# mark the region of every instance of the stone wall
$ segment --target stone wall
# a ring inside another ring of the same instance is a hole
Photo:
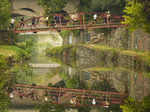
[[[146,33],[142,30],[140,29],[138,29],[134,31],[131,35],[133,43],[132,45],[132,49],[136,49],[144,51],[150,51],[150,34]]]
[[[113,29],[111,33],[112,34],[106,35],[104,36],[102,32],[100,33],[96,33],[93,31],[89,31],[90,33],[91,39],[91,43],[94,44],[106,45],[114,48],[131,49],[135,50],[136,49],[144,51],[150,51],[150,34],[147,33],[140,29],[138,29],[131,33],[132,32],[130,32],[125,28],[116,28],[118,29]],[[96,42],[94,42],[94,39],[98,41]]]
[[[108,44],[110,47],[116,48],[120,48],[121,50],[121,48],[126,49],[130,49],[130,45],[129,47],[130,43],[130,38],[128,30],[124,28],[120,28],[113,30],[111,33],[110,40],[107,41],[109,41]]]

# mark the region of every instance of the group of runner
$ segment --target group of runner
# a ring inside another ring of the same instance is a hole
[[[66,19],[66,15],[60,14],[56,14],[54,15],[45,17],[44,21],[46,25],[47,26],[51,25],[52,26],[59,24],[64,25],[69,21],[73,21],[74,22],[79,20],[79,16],[81,16],[77,14],[73,14],[70,16],[70,20],[66,20],[65,17]],[[38,23],[39,24],[41,18],[39,17],[32,17],[31,21],[31,25],[35,27]],[[104,25],[105,23],[109,24],[110,22],[110,20],[111,16],[110,11],[107,11],[105,14],[104,21]],[[19,27],[22,28],[24,27],[26,22],[24,18],[25,17],[21,17],[19,23]],[[10,22],[10,28],[12,28],[12,30],[15,26],[15,20],[16,22],[15,18],[12,18]],[[99,15],[96,13],[93,14],[93,19],[94,23],[96,23],[98,19]]]

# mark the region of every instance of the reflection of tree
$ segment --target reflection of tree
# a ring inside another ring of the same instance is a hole
[[[8,112],[8,107],[10,102],[9,99],[4,93],[0,92],[0,112]]]
[[[66,81],[65,83],[67,88],[71,88],[82,89],[87,89],[88,88],[85,82],[81,81],[79,76],[78,75],[74,75],[73,77],[67,80]]]
[[[90,107],[80,107],[79,109],[78,107],[78,112],[90,112],[91,108],[90,110]]]
[[[47,102],[48,103],[44,103],[40,105],[37,107],[39,110],[39,112],[65,112],[65,109],[68,109],[62,105],[59,105],[51,104]]]
[[[150,96],[145,97],[142,101],[135,101],[133,98],[129,97],[129,98],[125,100],[125,104],[121,106],[121,107],[123,111],[124,112],[150,112]]]
[[[111,86],[108,82],[107,80],[102,80],[104,81],[99,82],[101,81],[97,81],[94,83],[93,84],[91,88],[91,89],[103,91],[108,91],[109,90],[110,91],[111,90]]]

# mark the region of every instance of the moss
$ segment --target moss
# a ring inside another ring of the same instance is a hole
[[[110,68],[98,67],[94,67],[92,68],[84,69],[92,72],[93,71],[104,71],[102,72],[108,71],[112,71],[113,69],[114,68]]]

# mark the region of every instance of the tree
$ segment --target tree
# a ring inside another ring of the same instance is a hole
[[[124,8],[125,4],[125,0],[77,0],[75,1],[80,3],[79,4],[77,7],[79,12],[85,12],[100,11],[98,12],[102,11],[111,10],[111,12],[115,13],[118,12],[116,13],[121,13],[123,8]],[[39,3],[42,7],[43,5],[44,11],[45,9],[46,14],[48,14],[52,12],[55,12],[53,13],[61,11],[69,1],[73,1],[71,0],[38,0]]]
[[[46,14],[54,13],[62,11],[64,7],[68,0],[38,0],[39,5],[41,5],[44,9]]]
[[[125,0],[92,0],[90,6],[91,10],[94,11],[104,11],[109,10],[113,13],[122,13],[122,11],[125,5]]]
[[[87,12],[91,11],[90,5],[91,5],[92,0],[80,0],[80,3],[78,8],[79,12]]]
[[[3,30],[1,29],[5,29],[9,26],[10,16],[10,4],[8,0],[0,0],[0,29]]]
[[[79,0],[80,2],[78,9],[79,11],[84,12],[95,12],[95,11],[99,12],[103,12],[107,10],[109,10],[114,13],[120,13],[118,14],[122,13],[122,11],[125,5],[125,0]]]
[[[124,19],[123,23],[128,25],[130,31],[134,31],[136,29],[141,28],[145,30],[145,31],[150,33],[150,20],[149,22],[150,16],[150,10],[149,5],[150,7],[150,1],[145,0],[141,2],[140,0],[130,0],[132,1],[127,1],[127,2],[124,12],[127,14],[123,16],[124,18]]]

